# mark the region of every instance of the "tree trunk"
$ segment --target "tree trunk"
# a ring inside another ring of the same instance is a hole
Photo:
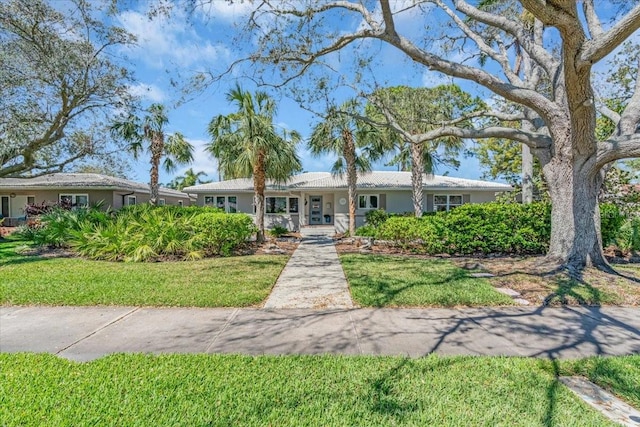
[[[549,187],[549,191],[552,203],[551,224],[551,236],[550,245],[547,255],[547,261],[552,265],[568,267],[579,271],[585,266],[594,266],[608,270],[609,266],[603,254],[600,227],[600,214],[598,204],[598,195],[603,180],[600,172],[593,173],[593,159],[585,156],[576,155],[572,163],[562,162],[556,157],[543,168]]]
[[[254,181],[254,205],[256,209],[255,216],[255,223],[258,230],[256,234],[256,241],[260,243],[264,242],[265,238],[264,215],[265,215],[264,198],[264,194],[266,183],[266,178],[264,160],[264,153],[258,153],[258,158],[254,167],[253,175]]]
[[[414,214],[416,218],[420,218],[423,213],[423,172],[424,168],[423,159],[423,148],[422,144],[410,143],[411,157],[412,166],[411,170],[412,190],[412,195]]]
[[[343,130],[342,135],[344,141],[343,152],[347,167],[348,196],[349,210],[349,236],[355,236],[356,224],[356,208],[357,186],[357,176],[356,157],[355,144],[352,133],[348,130]]]
[[[532,203],[533,199],[533,158],[530,147],[522,143],[522,203],[527,204]]]
[[[152,135],[151,142],[151,158],[150,181],[150,198],[149,203],[153,206],[157,205],[159,190],[159,165],[163,150],[164,136],[156,133]]]

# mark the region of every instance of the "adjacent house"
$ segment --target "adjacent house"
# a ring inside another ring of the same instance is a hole
[[[127,205],[133,205],[148,202],[150,198],[150,185],[105,175],[89,173],[57,173],[31,178],[0,178],[0,218],[4,218],[4,225],[17,225],[25,218],[24,207],[29,204],[68,202],[75,206],[88,206],[101,202],[103,207],[117,209]],[[159,191],[158,205],[191,205],[190,196],[183,192],[161,187]]]
[[[324,225],[334,226],[337,233],[348,230],[348,219],[347,184],[346,175],[339,176],[326,172],[311,172],[294,176],[284,184],[269,182],[265,193],[265,227],[270,228],[276,225],[285,226],[290,230],[298,230],[303,226]],[[384,209],[388,212],[396,213],[413,212],[411,176],[411,172],[377,171],[359,175],[357,189],[357,213],[356,226],[363,225],[366,212],[373,209]],[[511,186],[499,183],[425,174],[423,178],[424,204],[423,211],[436,211],[447,210],[466,203],[481,203],[495,200],[496,194],[512,190]],[[197,205],[202,206],[214,206],[232,212],[254,213],[253,194],[253,179],[235,179],[187,187],[183,191],[197,195]]]

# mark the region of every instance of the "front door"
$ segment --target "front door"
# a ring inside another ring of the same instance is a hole
[[[322,208],[322,196],[310,196],[309,225],[318,225],[322,224],[323,213]]]
[[[8,217],[10,216],[9,205],[9,196],[0,196],[0,207],[1,205],[0,213],[0,217]]]

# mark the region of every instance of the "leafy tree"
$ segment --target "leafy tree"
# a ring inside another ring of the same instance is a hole
[[[346,171],[348,188],[349,220],[349,232],[350,236],[355,236],[356,224],[357,173],[371,171],[371,164],[368,157],[358,151],[358,147],[362,148],[374,138],[376,133],[375,128],[354,117],[358,114],[358,104],[352,100],[342,105],[339,109],[329,108],[323,120],[315,126],[308,142],[308,147],[313,155],[319,156],[326,153],[337,154],[338,158],[332,167],[332,173],[340,175]]]
[[[159,177],[159,169],[161,160],[165,171],[170,172],[174,171],[178,165],[190,163],[193,159],[193,146],[187,142],[182,134],[176,132],[167,136],[165,132],[165,126],[169,123],[164,105],[158,104],[153,104],[146,110],[147,114],[141,119],[131,113],[126,120],[114,123],[111,128],[111,132],[114,138],[122,139],[128,143],[128,148],[136,160],[145,150],[149,153],[151,166],[150,171],[150,205],[156,205],[158,199]]]
[[[264,194],[268,178],[277,182],[284,182],[301,169],[301,163],[296,151],[296,145],[300,140],[300,136],[296,131],[280,133],[276,131],[273,121],[276,110],[276,103],[264,92],[259,91],[252,95],[238,85],[227,93],[227,100],[236,106],[236,112],[226,115],[215,116],[209,124],[208,130],[212,140],[206,150],[216,158],[224,179],[253,177],[254,191],[254,205],[256,210],[257,242],[264,242]]]
[[[592,84],[593,66],[608,56],[640,27],[640,4],[636,2],[618,2],[619,9],[605,30],[601,22],[603,10],[611,14],[610,1],[537,0],[493,1],[499,7],[495,11],[484,10],[467,0],[434,0],[425,8],[423,2],[414,2],[405,7],[388,0],[378,0],[377,5],[342,0],[317,3],[261,2],[252,16],[268,19],[270,31],[256,32],[258,49],[251,59],[277,63],[287,80],[309,72],[317,64],[327,70],[325,58],[340,52],[343,58],[353,58],[355,64],[370,64],[382,44],[393,46],[416,63],[453,77],[477,83],[505,100],[523,107],[521,111],[508,115],[498,111],[490,112],[504,121],[521,120],[524,125],[518,129],[497,125],[462,130],[448,122],[426,134],[430,137],[454,136],[464,138],[507,138],[528,145],[539,161],[548,186],[553,209],[551,219],[552,230],[547,262],[579,269],[589,264],[609,268],[601,250],[600,219],[597,198],[604,179],[604,168],[616,160],[640,156],[640,92],[635,85],[624,112],[610,117],[615,124],[615,132],[604,141],[598,142],[595,133],[596,114],[595,95]],[[409,14],[415,19],[422,19],[429,30],[415,36],[406,30],[395,17]],[[501,10],[506,7],[515,8],[517,14],[527,13],[530,19],[511,19]],[[514,60],[516,49],[527,59],[525,67]],[[628,62],[637,62],[638,51],[634,51]],[[256,31],[262,20],[253,18],[252,23]],[[429,26],[436,18],[439,27]],[[539,90],[543,81],[548,90]],[[341,13],[342,19],[330,19]],[[362,73],[357,73],[356,78],[362,79]],[[371,43],[359,43],[368,38]]]
[[[433,88],[413,88],[402,86],[379,89],[370,96],[372,103],[368,111],[369,118],[377,119],[384,118],[390,131],[390,135],[382,140],[386,142],[385,150],[398,152],[391,163],[401,161],[404,167],[412,171],[412,195],[415,217],[421,217],[423,210],[423,173],[433,174],[438,164],[458,166],[457,156],[464,145],[462,139],[454,136],[444,136],[433,139],[422,139],[421,136],[438,127],[443,121],[448,122],[485,108],[483,102],[463,91],[455,84],[437,86]],[[470,119],[460,121],[457,125],[462,128],[471,126]]]
[[[109,157],[115,149],[103,139],[104,128],[114,111],[131,101],[127,88],[130,81],[130,73],[115,62],[113,53],[121,46],[133,42],[132,37],[123,30],[94,19],[93,3],[82,0],[70,0],[54,7],[42,0],[10,0],[0,2],[0,126],[0,177],[35,176],[64,170],[66,166],[81,159]]]
[[[206,176],[206,173],[202,171],[195,173],[192,167],[186,170],[184,175],[175,177],[167,186],[169,188],[180,190],[186,187],[213,182],[210,180],[202,180],[200,176]]]

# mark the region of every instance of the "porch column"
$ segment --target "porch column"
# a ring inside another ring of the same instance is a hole
[[[301,191],[300,195],[301,194],[299,202],[299,218],[300,226],[301,228],[306,225],[306,218],[305,211],[306,213],[305,199],[305,193]]]

